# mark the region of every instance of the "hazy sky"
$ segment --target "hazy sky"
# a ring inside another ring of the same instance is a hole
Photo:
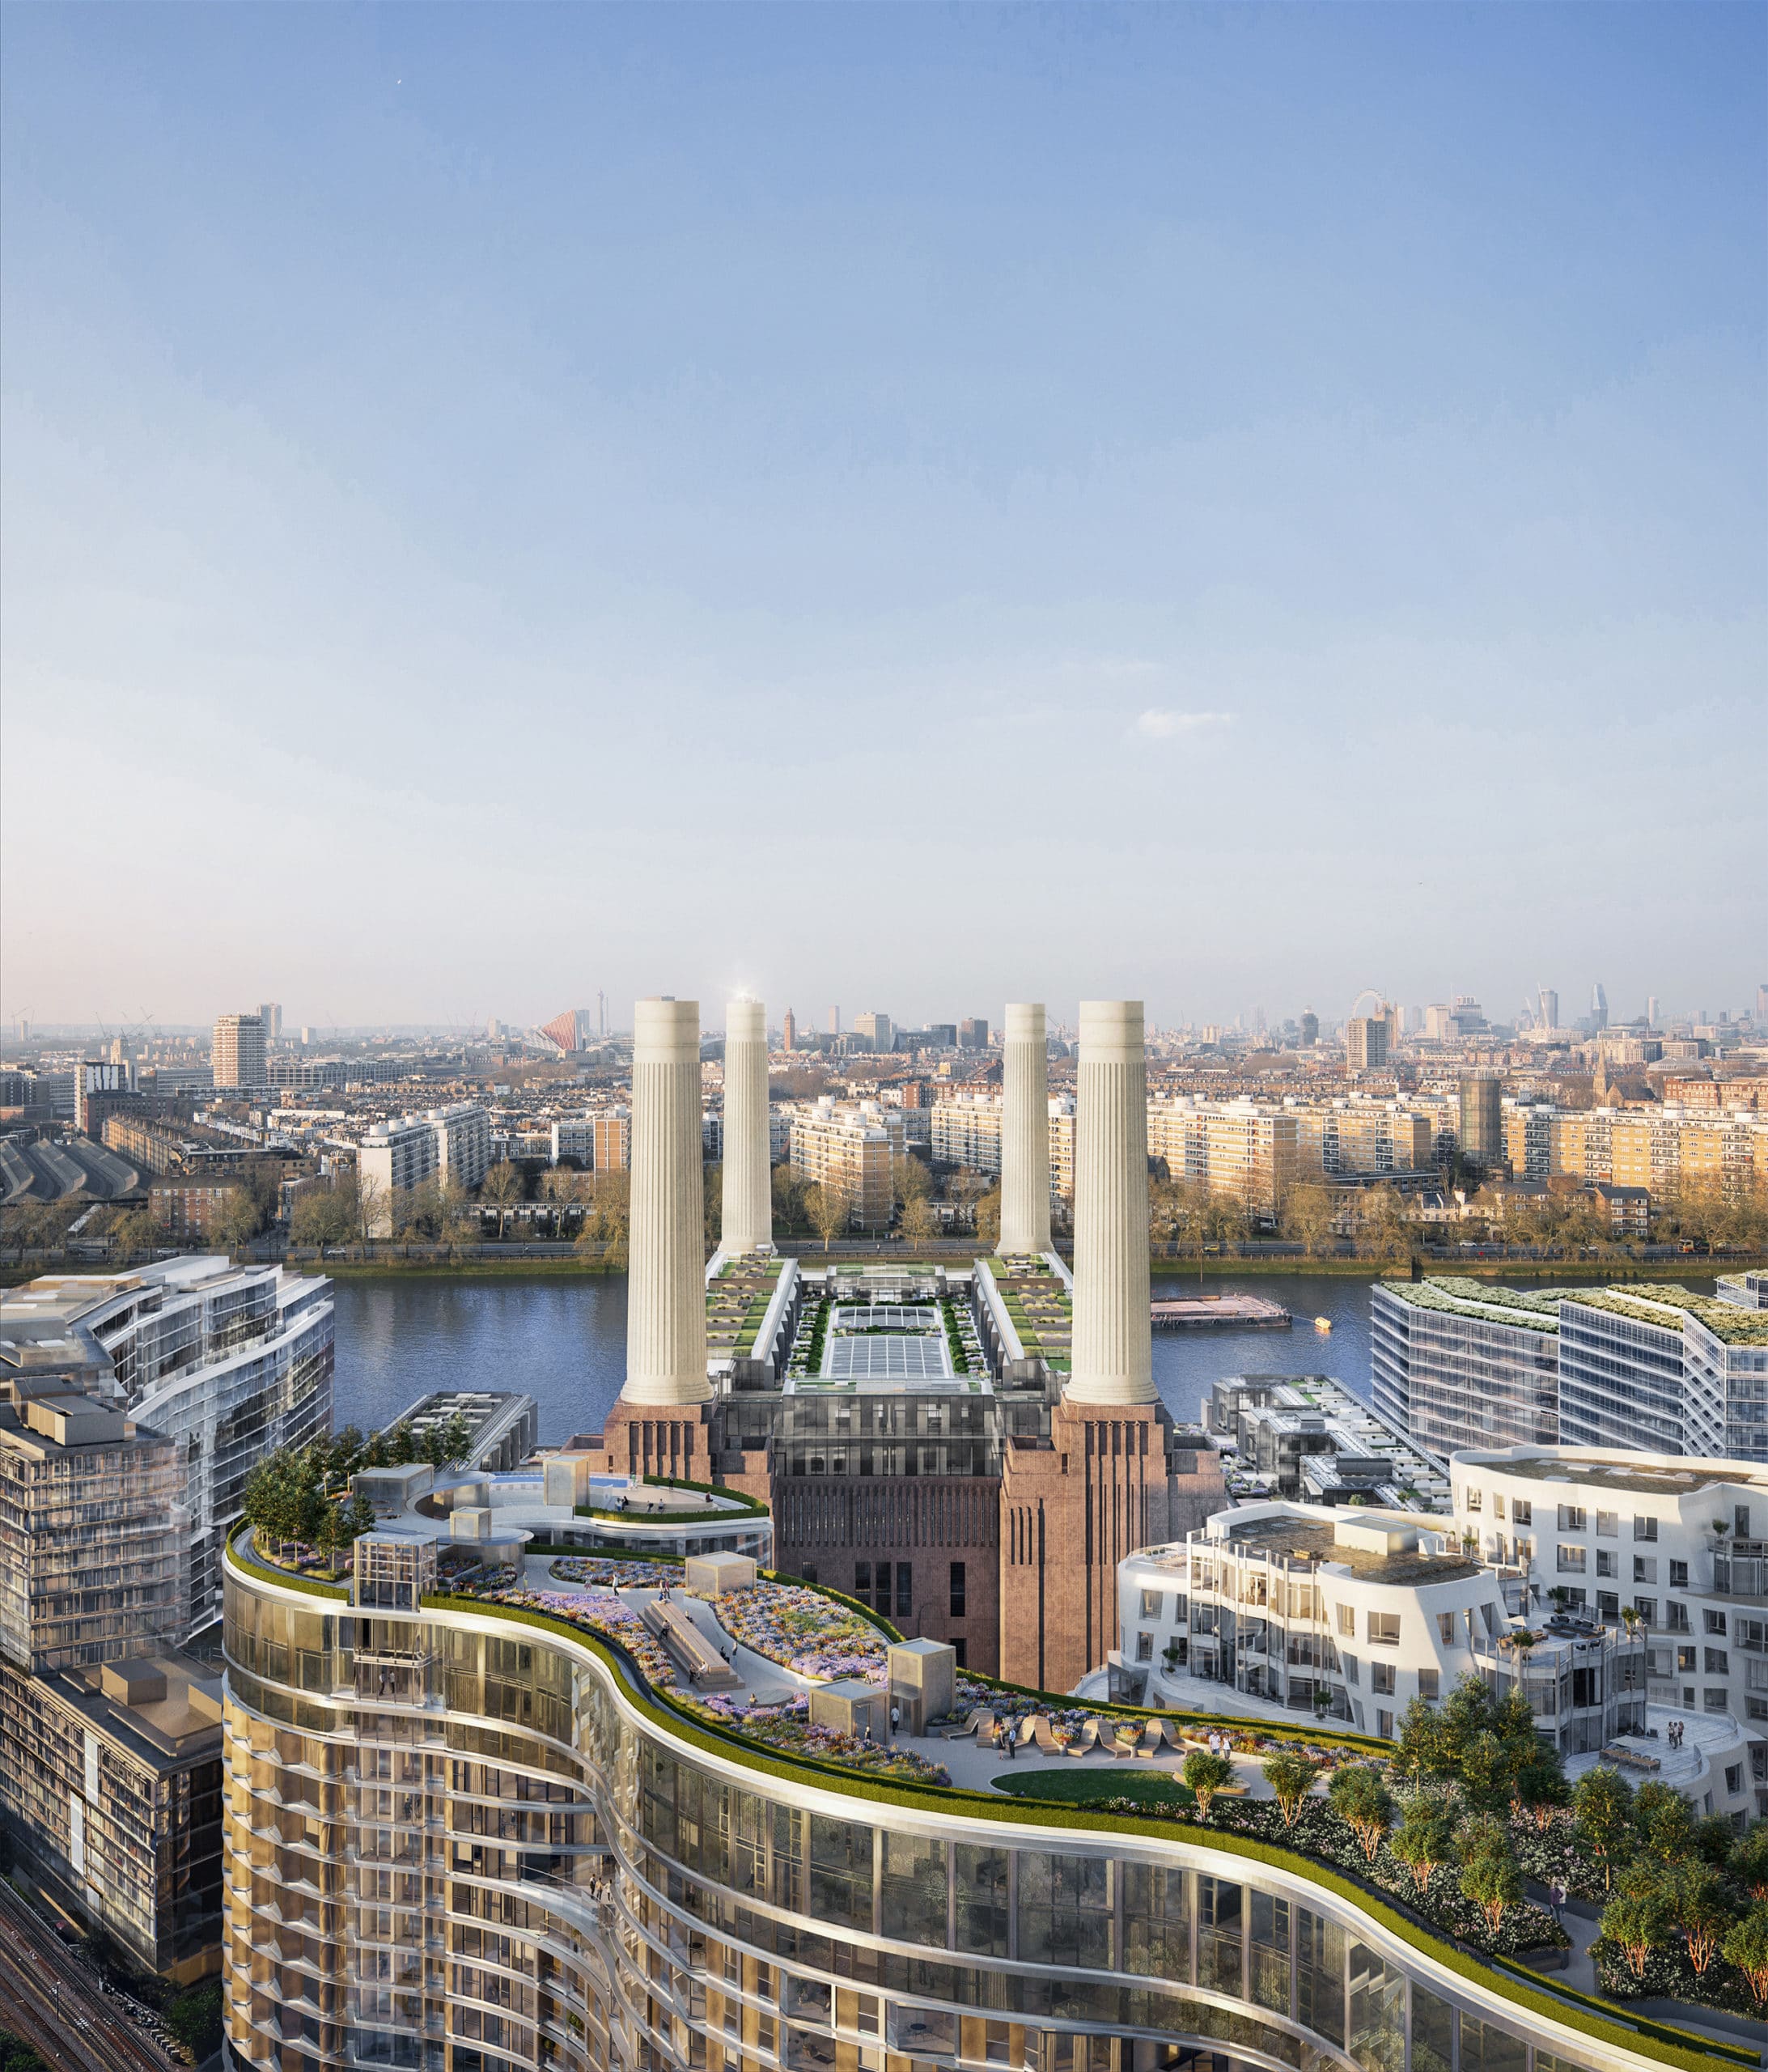
[[[1768,973],[1768,667],[1764,378],[1768,12],[1752,5],[1193,7],[7,7],[4,11],[1,1007],[43,1020],[151,1012],[175,1021],[278,997],[294,1022],[539,1017],[608,994],[760,992],[777,1012],[994,1013],[1004,998],[1142,995],[1160,1021],[1347,1008],[1366,983],[1412,1002],[1469,990],[1506,1017],[1541,982],[1579,1010],[1599,976],[1614,1008],[1744,1005]]]

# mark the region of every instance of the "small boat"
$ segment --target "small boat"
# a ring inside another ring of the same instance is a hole
[[[1333,1329],[1333,1322],[1329,1317],[1321,1315],[1314,1318],[1314,1327],[1316,1332],[1322,1334],[1329,1334]]]

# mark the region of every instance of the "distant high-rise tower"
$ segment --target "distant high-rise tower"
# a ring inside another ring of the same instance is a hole
[[[279,1003],[268,1002],[261,1004],[258,1011],[260,1019],[263,1025],[265,1041],[267,1046],[280,1040],[282,1022],[282,1008]]]
[[[832,1005],[829,1011],[829,1033],[833,1035],[837,1035],[841,1033],[840,1011],[838,1005]]]
[[[1386,1015],[1377,1017],[1355,1017],[1347,1023],[1347,1068],[1353,1072],[1379,1068],[1388,1061],[1389,1030]]]
[[[1556,989],[1542,986],[1538,991],[1540,1022],[1544,1030],[1554,1030],[1560,1026],[1558,996]]]
[[[1316,1013],[1311,1008],[1304,1010],[1300,1018],[1300,1047],[1311,1049],[1317,1043],[1319,1031],[1319,1019]]]
[[[1647,1004],[1647,1028],[1655,1030],[1660,1025],[1660,1002],[1659,996],[1653,995],[1648,996]]]
[[[1605,1030],[1609,1025],[1609,1006],[1604,985],[1599,981],[1593,986],[1591,1006],[1591,1021],[1593,1030]]]
[[[1757,1024],[1768,1028],[1768,983],[1758,984],[1756,995],[1755,1017]],[[28,1025],[21,1025],[25,1027],[28,1033]]]
[[[797,1049],[797,1025],[793,1011],[789,1006],[784,1014],[782,1032],[782,1048],[789,1053]]]
[[[1482,1071],[1461,1079],[1459,1089],[1461,1149],[1464,1157],[1479,1164],[1490,1173],[1503,1170],[1503,1143],[1501,1080],[1494,1073]]]
[[[981,1051],[988,1048],[990,1025],[986,1017],[966,1017],[960,1020],[957,1028],[958,1047],[962,1050]]]
[[[213,1026],[211,1059],[213,1083],[217,1089],[244,1091],[262,1089],[267,1083],[264,1024],[257,1014],[234,1014],[218,1017]]]

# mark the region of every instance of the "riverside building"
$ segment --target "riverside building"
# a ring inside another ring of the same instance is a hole
[[[239,1514],[246,1480],[258,1462],[282,1445],[299,1445],[331,1428],[334,1318],[329,1282],[274,1267],[237,1264],[220,1257],[191,1255],[119,1274],[46,1276],[0,1295],[0,1386],[16,1400],[53,1391],[73,1392],[128,1416],[176,1446],[183,1465],[188,1586],[179,1638],[211,1625],[221,1613],[220,1541]]]

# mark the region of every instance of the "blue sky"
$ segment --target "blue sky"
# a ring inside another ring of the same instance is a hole
[[[1160,1021],[1347,1008],[1364,984],[1413,1002],[1470,990],[1503,1014],[1543,982],[1580,1004],[1600,976],[1615,1008],[1744,1005],[1768,970],[1764,348],[1767,12],[1701,5],[1609,6],[8,8],[4,16],[1,923],[6,1013],[191,1016],[278,996],[294,1021],[538,1017],[595,996],[756,989],[775,1007],[986,1013],[1006,998],[1142,995]]]

